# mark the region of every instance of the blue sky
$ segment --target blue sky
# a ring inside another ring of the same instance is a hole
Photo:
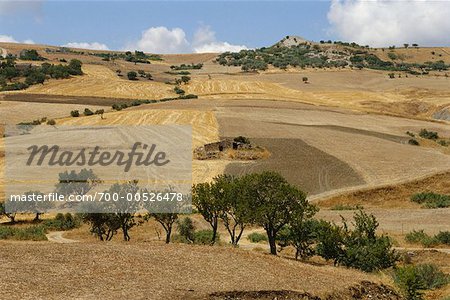
[[[331,39],[335,40],[340,39],[378,46],[408,42],[412,43],[449,45],[450,22],[448,16],[450,9],[450,2],[422,1],[425,6],[415,1],[403,1],[377,0],[373,1],[353,0],[309,1],[227,1],[185,1],[181,2],[169,1],[160,2],[156,1],[52,1],[14,2],[0,0],[0,41],[34,42],[41,44],[82,46],[117,50],[137,48],[151,52],[202,52],[213,49],[221,50],[258,47],[271,45],[286,35],[299,35],[311,40]]]

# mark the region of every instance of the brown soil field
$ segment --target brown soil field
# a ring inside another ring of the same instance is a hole
[[[239,176],[248,173],[260,172],[266,170],[272,170],[278,172],[286,178],[290,182],[300,187],[309,194],[317,194],[331,190],[364,184],[364,180],[347,164],[320,150],[307,144],[299,139],[261,139],[257,138],[251,140],[256,144],[269,149],[272,154],[270,158],[247,163],[231,163],[225,168],[225,173]]]
[[[180,244],[144,243],[137,244],[113,243],[94,243],[87,245],[82,243],[60,244],[45,242],[0,242],[2,273],[4,277],[15,280],[1,280],[0,285],[1,289],[9,292],[9,299],[19,299],[44,298],[49,299],[74,298],[81,299],[123,297],[139,299],[202,299],[214,292],[272,290],[290,290],[313,293],[319,296],[341,291],[364,280],[379,282],[378,277],[353,270],[323,266],[314,266],[294,261],[243,250],[221,247],[193,246]],[[27,262],[25,271],[23,261]],[[37,276],[29,276],[29,274],[40,274]]]

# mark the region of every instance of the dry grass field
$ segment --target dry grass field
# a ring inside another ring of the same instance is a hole
[[[26,299],[39,298],[45,295],[46,299],[76,298],[81,299],[124,297],[138,299],[206,299],[210,293],[224,291],[289,290],[309,292],[321,296],[344,290],[364,280],[379,282],[377,277],[356,271],[324,266],[315,266],[243,250],[221,247],[193,246],[180,244],[144,243],[115,243],[111,244],[93,243],[54,244],[46,242],[0,242],[2,274],[11,280],[1,280],[0,285],[1,290],[18,292],[9,295],[9,299]],[[114,285],[118,278],[122,279],[120,285]],[[23,267],[23,261],[27,262],[26,271]],[[41,275],[29,277],[29,273]]]

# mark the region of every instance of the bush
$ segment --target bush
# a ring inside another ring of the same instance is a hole
[[[183,95],[178,98],[180,99],[197,99],[198,97],[197,95],[191,94],[186,94],[188,95]]]
[[[53,125],[51,126],[56,125],[56,121],[53,119],[51,119],[47,121],[47,125]]]
[[[199,230],[194,233],[194,244],[206,245],[210,245],[212,243],[213,231],[211,230]],[[220,236],[218,232],[216,235],[215,242],[217,242],[220,240]]]
[[[450,282],[450,277],[445,274],[441,271],[439,269],[436,265],[432,264],[420,264],[415,266],[416,274],[420,280],[424,283],[424,289],[434,289],[439,288],[445,285]]]
[[[174,89],[175,93],[179,95],[184,95],[185,93],[185,91],[179,87],[177,85]]]
[[[419,132],[419,136],[426,139],[437,140],[439,138],[438,133],[433,131],[428,131],[427,129],[423,129]]]
[[[190,243],[193,243],[195,239],[195,234],[194,236],[195,231],[195,227],[191,218],[187,217],[181,221],[177,220],[177,226],[178,224],[177,230],[180,236],[185,240]]]
[[[79,117],[80,115],[78,110],[74,110],[72,111],[71,111],[70,115],[73,117]]]
[[[415,139],[409,139],[408,142],[409,145],[419,146],[419,142]]]
[[[407,300],[419,300],[423,299],[423,293],[421,292],[424,288],[424,284],[418,276],[417,276],[415,267],[411,265],[409,265],[396,269],[394,275],[394,281],[398,287],[402,290],[402,292]]]
[[[62,213],[58,213],[55,217],[54,219],[43,220],[42,225],[48,230],[68,230],[76,228],[80,226],[81,222],[81,221],[78,217],[74,217],[73,215],[69,213],[63,214]]]
[[[422,192],[424,193],[413,194],[415,195],[411,196],[411,201],[421,204],[426,208],[445,208],[450,206],[450,196],[448,195],[444,195],[431,192]]]
[[[33,241],[45,240],[47,239],[45,235],[45,230],[44,226],[38,225],[40,226],[20,227],[15,227],[7,225],[8,226],[2,225],[0,228],[0,239],[4,239],[27,240],[35,240]]]
[[[253,243],[258,243],[262,241],[267,242],[268,240],[267,235],[262,233],[253,232],[247,236],[248,240]]]
[[[450,245],[450,231],[440,231],[435,237],[438,242],[442,244]]]
[[[137,78],[137,73],[133,71],[131,71],[127,73],[127,78],[130,80],[136,80]]]
[[[405,240],[410,243],[422,244],[425,247],[432,247],[438,244],[438,240],[433,237],[432,237],[427,234],[422,230],[418,231],[414,230],[411,232],[406,234],[405,236]]]
[[[359,269],[368,272],[387,268],[393,266],[398,259],[398,256],[392,248],[392,243],[388,236],[376,236],[376,230],[379,224],[373,215],[368,215],[362,211],[354,214],[354,225],[355,229],[353,231],[349,230],[345,219],[342,227],[323,221],[318,224],[318,241],[316,251],[318,254],[326,259],[333,259],[336,265],[338,264]]]
[[[85,108],[84,113],[82,113],[86,116],[90,116],[94,114],[95,113],[88,108]]]

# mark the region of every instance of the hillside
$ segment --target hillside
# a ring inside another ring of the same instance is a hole
[[[363,281],[379,282],[378,278],[355,271],[323,266],[315,266],[237,249],[201,246],[178,245],[165,245],[160,243],[108,244],[92,243],[88,245],[80,243],[62,245],[38,242],[30,243],[0,243],[3,253],[0,261],[4,269],[3,274],[14,281],[7,280],[1,281],[0,286],[3,290],[16,291],[9,299],[28,299],[44,295],[48,299],[72,298],[89,299],[93,297],[110,298],[114,295],[125,295],[129,298],[164,299],[208,299],[210,294],[217,292],[272,290],[288,290],[311,293],[316,296],[324,296],[334,293],[343,295],[333,299],[345,299],[347,290]],[[120,285],[110,285],[119,278],[131,280],[122,280]],[[27,269],[24,273],[22,261],[27,258]],[[41,274],[35,277],[28,277],[29,273]],[[48,278],[54,278],[52,285],[48,285]],[[134,268],[123,267],[127,263]]]

